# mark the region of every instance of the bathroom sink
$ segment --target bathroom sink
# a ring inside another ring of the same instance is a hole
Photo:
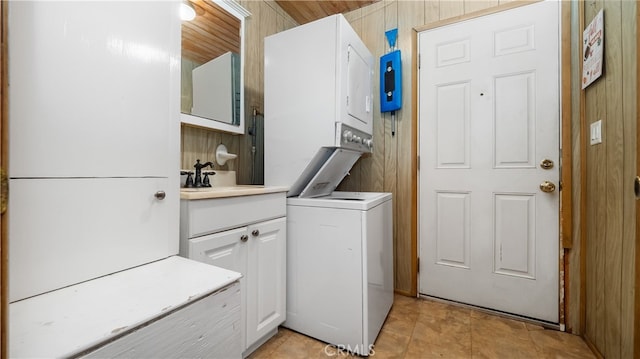
[[[181,192],[210,192],[208,191],[214,192],[235,191],[252,189],[265,188],[261,185],[237,185],[235,186],[231,186],[211,187],[189,188],[181,188]]]
[[[286,187],[266,187],[262,185],[237,185],[233,186],[223,186],[199,188],[180,188],[180,199],[200,199],[215,198],[230,197],[263,194],[277,192],[285,192],[289,189]]]

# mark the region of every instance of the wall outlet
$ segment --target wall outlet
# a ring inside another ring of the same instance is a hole
[[[599,120],[591,124],[590,129],[590,145],[594,145],[602,143],[602,133],[601,126],[602,120]]]

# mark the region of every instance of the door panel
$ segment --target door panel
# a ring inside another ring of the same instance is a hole
[[[526,51],[535,50],[535,46],[534,42],[535,36],[535,26],[526,24],[528,25],[518,26],[514,28],[495,32],[494,35],[495,42],[494,55],[499,56],[508,55]]]
[[[495,78],[495,167],[500,168],[526,167],[531,168],[535,167],[534,161],[535,147],[535,110],[533,106],[535,102],[535,74],[531,72],[505,75]]]
[[[450,167],[469,168],[469,151],[470,147],[469,140],[470,111],[469,90],[469,82],[439,86],[437,89],[437,112],[436,116],[437,126],[437,159],[438,168]]]
[[[496,226],[494,265],[496,273],[511,275],[535,279],[535,196],[529,195],[496,194],[495,199],[496,206],[494,215]]]
[[[437,193],[437,228],[436,239],[437,261],[438,264],[469,268],[469,193]]]
[[[559,162],[559,46],[558,2],[541,2],[425,31],[419,34],[419,49],[422,61],[419,72],[420,171],[420,293],[494,309],[552,322],[558,322],[559,195],[557,191],[545,194],[539,185],[547,180],[557,185],[559,178],[558,166],[544,170],[539,164],[544,158]]]

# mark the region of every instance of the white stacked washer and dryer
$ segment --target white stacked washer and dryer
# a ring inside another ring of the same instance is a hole
[[[363,153],[371,153],[373,146],[373,56],[343,16],[337,14],[265,38],[265,185],[289,186],[287,205],[287,316],[284,326],[360,355],[374,354],[373,345],[393,302],[392,195],[388,193],[334,191]]]

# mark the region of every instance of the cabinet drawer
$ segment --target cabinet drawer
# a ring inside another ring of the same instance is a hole
[[[181,238],[191,238],[228,229],[234,228],[261,221],[286,216],[286,196],[285,192],[272,193],[256,195],[196,200],[181,200]]]

